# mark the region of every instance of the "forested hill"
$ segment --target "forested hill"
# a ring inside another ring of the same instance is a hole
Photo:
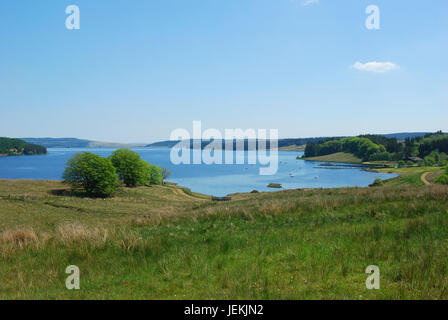
[[[291,146],[303,146],[309,143],[313,143],[315,144],[322,143],[329,140],[336,139],[349,138],[347,137],[311,137],[309,138],[284,138],[278,140],[278,146],[279,148]],[[374,136],[380,136],[401,141],[406,139],[422,137],[430,133],[426,132],[407,132],[403,133],[395,133],[379,135]],[[167,140],[153,143],[146,145],[146,147],[155,148],[171,148],[179,143],[180,141]],[[203,140],[201,143],[201,149],[208,145],[212,141],[208,141]],[[191,148],[193,148],[193,141],[191,138],[189,143]],[[188,144],[188,140],[186,143]]]
[[[48,150],[44,147],[39,145],[31,144],[19,139],[16,139],[0,137],[0,155],[4,156],[17,155],[29,155],[46,154]]]
[[[278,146],[279,148],[296,145],[297,146],[305,145],[309,142],[314,142],[316,143],[330,139],[330,137],[317,137],[313,138],[296,138],[278,139]],[[159,147],[171,148],[181,142],[180,140],[175,141],[171,140],[162,141],[146,145],[146,147],[155,148]],[[201,148],[204,148],[212,142],[212,140],[203,140],[199,143],[201,143]],[[189,143],[186,139],[186,145],[189,145],[190,148],[194,148],[193,139],[189,139]],[[248,146],[248,141],[246,138],[244,141],[244,149],[247,150]],[[233,143],[233,149],[237,148],[236,147],[236,141],[234,138]],[[222,147],[224,150],[226,140],[222,140]],[[266,142],[267,147],[269,148],[269,139]],[[259,139],[255,140],[258,144]],[[230,139],[226,141],[231,141]]]
[[[427,134],[411,138],[407,138],[403,141],[400,141],[395,138],[388,138],[382,135],[362,135],[357,137],[343,138],[336,138],[316,143],[312,142],[307,143],[305,150],[304,158],[309,158],[323,156],[342,152],[345,153],[350,153],[365,161],[398,161],[402,160],[423,161],[428,165],[435,164],[444,164],[448,159],[448,135],[440,131],[439,132]]]

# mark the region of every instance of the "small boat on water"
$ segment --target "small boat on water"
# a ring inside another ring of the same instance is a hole
[[[291,178],[295,176],[293,175],[295,174],[291,173],[289,175]]]

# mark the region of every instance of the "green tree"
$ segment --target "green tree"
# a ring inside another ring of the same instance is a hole
[[[154,184],[159,185],[163,184],[163,177],[161,168],[154,165],[149,165],[149,169],[151,174],[150,183],[150,184]]]
[[[436,163],[435,159],[433,157],[429,156],[428,156],[424,158],[425,166],[434,166]]]
[[[145,179],[144,174],[144,166],[139,154],[131,150],[127,149],[118,149],[112,153],[109,157],[112,163],[116,170],[121,181],[128,187],[134,187],[140,184],[146,184],[141,182]]]
[[[161,185],[163,182],[162,169],[154,165],[149,164],[148,162],[141,160],[141,167],[142,169],[138,182],[139,185]]]
[[[445,168],[445,173],[435,178],[435,182],[441,184],[448,185],[448,167]]]
[[[64,183],[68,184],[75,188],[83,188],[87,194],[92,196],[107,197],[116,191],[118,184],[118,177],[115,169],[110,160],[89,152],[75,154],[71,159],[68,160],[63,176]]]

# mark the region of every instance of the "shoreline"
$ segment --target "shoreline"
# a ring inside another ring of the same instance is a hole
[[[363,188],[367,189],[371,186],[368,185],[364,186],[353,186],[331,187],[308,187],[290,188],[286,188],[282,186],[278,187],[269,187],[268,186],[269,190],[259,190],[253,187],[251,191],[239,192],[239,191],[228,193],[223,196],[218,195],[214,194],[208,194],[195,191],[191,190],[191,188],[170,181],[166,181],[164,185],[154,185],[160,187],[172,188],[181,190],[187,195],[191,194],[196,198],[202,198],[207,197],[211,199],[213,197],[225,197],[235,195],[247,195],[267,193],[278,193],[287,191],[306,190],[338,189],[355,188]],[[63,184],[63,180],[59,179],[10,179],[0,178],[0,182],[32,182],[36,183],[43,182],[48,182],[59,183]],[[399,176],[383,180],[386,181],[396,179],[401,176],[397,173],[392,173]],[[140,187],[130,188],[131,189],[135,189],[141,187],[150,188],[155,186],[138,186]],[[380,172],[376,172],[363,169],[367,171],[374,173],[382,173]],[[66,189],[71,189],[68,185]],[[125,189],[128,187],[121,187]]]

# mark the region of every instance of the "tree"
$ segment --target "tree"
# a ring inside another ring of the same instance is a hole
[[[445,173],[435,178],[435,182],[441,184],[448,185],[448,167],[446,167],[445,172]]]
[[[435,159],[433,157],[429,156],[428,156],[424,158],[425,166],[434,166],[436,163]]]
[[[138,182],[139,185],[149,185],[153,184],[159,185],[163,183],[163,178],[162,173],[160,168],[154,165],[152,165],[145,161],[141,160],[142,171]]]
[[[319,151],[318,149],[319,149],[315,142],[311,141],[306,144],[304,155],[306,157],[313,157],[318,155]]]
[[[83,188],[87,194],[92,196],[107,197],[116,191],[118,184],[118,177],[115,169],[110,160],[89,152],[75,154],[71,159],[68,160],[63,176],[64,183],[68,184],[75,188]]]
[[[159,185],[163,184],[163,176],[160,168],[154,165],[149,165],[149,169],[151,174],[150,183],[150,184],[154,184]]]
[[[144,178],[144,166],[139,154],[135,152],[128,149],[118,149],[112,153],[109,157],[112,163],[116,170],[121,181],[128,187],[134,187],[140,184],[144,184],[146,183],[141,183]]]
[[[171,177],[171,172],[169,170],[165,168],[161,168],[162,180],[162,184],[164,184],[164,182],[170,175]]]
[[[162,184],[163,178],[161,171],[161,168],[150,164],[140,158],[140,155],[133,151],[128,149],[118,149],[111,154],[109,158],[116,169],[120,180],[128,187],[134,187],[139,185]]]

